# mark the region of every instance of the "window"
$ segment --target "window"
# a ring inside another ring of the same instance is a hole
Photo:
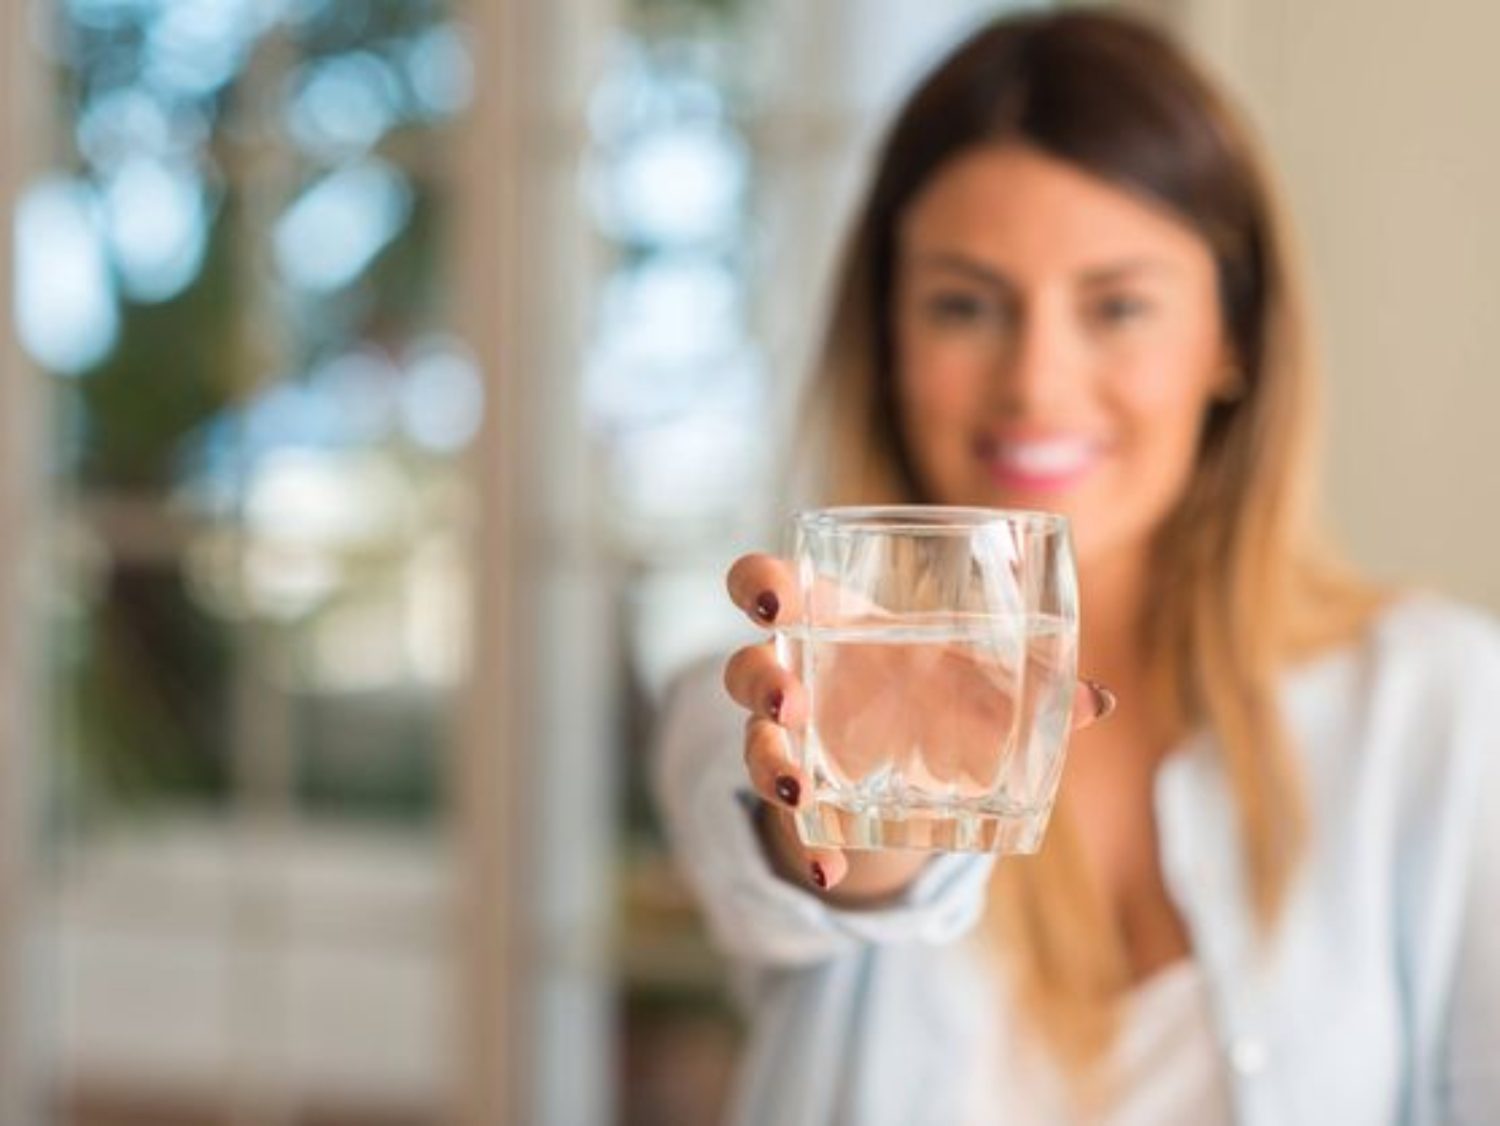
[[[43,907],[56,969],[52,1096],[63,1118],[122,1112],[200,1120],[225,1112],[305,1122],[327,1113],[432,1121],[441,1090],[449,1015],[443,768],[453,738],[452,705],[467,668],[468,526],[476,495],[461,460],[477,429],[484,388],[475,358],[450,329],[450,124],[469,102],[473,79],[463,27],[438,0],[180,3],[157,0],[57,0],[34,11],[52,122],[40,164],[21,187],[16,214],[16,325],[23,349],[47,379],[46,669],[51,705]]]
[[[780,465],[825,278],[870,139],[902,80],[946,37],[994,5],[633,0],[623,5],[427,0],[43,0],[0,0],[10,28],[25,28],[39,114],[15,201],[15,326],[45,419],[35,630],[28,652],[47,691],[33,820],[41,838],[29,915],[48,969],[38,1024],[46,1097],[61,1122],[432,1123],[488,1097],[463,1083],[489,1066],[465,1005],[511,1024],[524,1121],[699,1119],[721,1105],[738,1029],[690,902],[671,873],[643,784],[642,753],[664,687],[686,662],[748,633],[720,595],[722,569],[739,549],[773,544]],[[515,931],[520,964],[492,971],[486,941],[454,925],[500,867],[529,900],[525,919],[487,919]],[[523,770],[494,770],[502,734],[475,728],[466,700],[490,698],[503,671],[508,702],[527,712]],[[489,198],[516,213],[513,242],[476,249],[464,219]],[[507,341],[455,334],[459,316],[500,301]],[[501,585],[514,596],[513,637],[491,638],[485,600]],[[478,421],[501,409],[517,448],[495,458]],[[475,528],[484,526],[492,567],[475,570]],[[516,808],[530,820],[508,837],[492,824]],[[6,542],[25,515],[4,510]],[[492,543],[499,508],[511,541]],[[0,661],[8,692],[24,673]],[[507,973],[526,990],[500,996]]]

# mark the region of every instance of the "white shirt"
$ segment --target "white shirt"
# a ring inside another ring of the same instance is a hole
[[[1224,1126],[1232,1120],[1227,1069],[1217,1047],[1208,986],[1199,964],[1186,957],[1135,987],[1123,1002],[1119,1031],[1112,1048],[1109,1070],[1115,1078],[1111,1101],[1090,1122],[1095,1126]],[[1000,1019],[1004,1011],[997,1003],[993,1049],[982,1049],[992,1066],[974,1071],[971,1101],[961,1120],[972,1126],[1004,1123],[1008,1126],[1055,1126],[1072,1121],[1073,1113],[1060,1071],[1036,1045],[1022,1042],[1016,1029]]]
[[[1280,688],[1283,715],[1300,754],[1312,812],[1313,837],[1272,944],[1259,948],[1247,900],[1233,798],[1211,735],[1197,733],[1163,762],[1154,787],[1166,887],[1185,921],[1208,994],[1213,1046],[1237,1121],[1254,1125],[1500,1122],[1500,632],[1490,618],[1436,599],[1420,597],[1389,608],[1362,641],[1287,672]],[[1042,1100],[1008,1086],[993,1050],[1011,1022],[964,937],[980,915],[993,858],[956,854],[935,858],[898,904],[875,911],[841,911],[771,872],[745,810],[741,712],[722,695],[715,667],[686,676],[667,707],[655,764],[658,797],[679,863],[700,897],[710,928],[736,965],[737,991],[751,1018],[750,1038],[733,1097],[735,1122],[781,1126],[953,1124],[989,1107],[996,1123],[1017,1123]],[[1182,1062],[1143,1076],[1137,1097],[1165,1088]]]

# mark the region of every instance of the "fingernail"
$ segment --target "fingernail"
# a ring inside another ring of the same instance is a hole
[[[764,591],[757,597],[755,604],[755,610],[758,617],[763,621],[767,623],[774,621],[779,611],[779,599],[772,591]]]
[[[1115,711],[1117,704],[1117,699],[1114,693],[1096,681],[1084,678],[1084,683],[1090,690],[1094,698],[1096,713],[1096,721],[1105,719]]]
[[[767,702],[767,711],[770,718],[775,722],[779,723],[781,719],[781,714],[784,703],[784,693],[780,690],[775,690],[769,696]]]
[[[810,866],[811,877],[814,884],[821,889],[825,889],[829,886],[826,874],[822,866],[819,862],[813,861]]]
[[[787,775],[779,775],[775,782],[775,789],[778,796],[787,806],[795,808],[800,800],[800,783],[794,778]]]

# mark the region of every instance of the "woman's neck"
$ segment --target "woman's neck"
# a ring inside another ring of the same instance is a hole
[[[1126,692],[1143,681],[1145,674],[1141,622],[1146,603],[1149,554],[1143,550],[1114,553],[1079,567],[1080,605],[1080,637],[1079,664],[1080,674],[1102,682],[1118,693]]]

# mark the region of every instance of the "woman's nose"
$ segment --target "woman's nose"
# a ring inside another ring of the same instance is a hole
[[[1034,308],[1018,317],[1010,346],[1002,356],[996,378],[996,388],[1006,414],[1015,417],[1046,416],[1050,410],[1073,394],[1080,372],[1080,355],[1063,318],[1045,308]]]

